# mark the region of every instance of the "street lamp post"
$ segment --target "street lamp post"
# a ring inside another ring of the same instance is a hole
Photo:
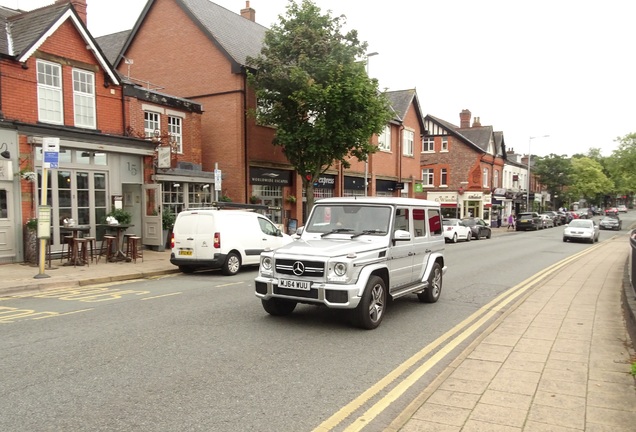
[[[530,206],[530,194],[531,172],[531,143],[533,139],[540,138],[545,138],[551,135],[544,135],[542,136],[530,136],[529,139],[528,155],[527,166],[527,194],[526,211],[531,211]]]
[[[463,192],[463,187],[467,185],[468,185],[468,181],[463,181],[459,183],[461,185],[459,189],[458,188],[456,203],[456,218],[460,219],[459,218],[459,200],[460,192]]]
[[[368,176],[369,166],[368,162],[369,154],[367,154],[367,158],[365,161],[365,166],[364,187],[364,197],[368,196]],[[366,53],[366,71],[368,78],[369,76],[369,57],[375,56],[380,54],[377,52]]]

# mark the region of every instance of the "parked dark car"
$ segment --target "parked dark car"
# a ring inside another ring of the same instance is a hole
[[[559,226],[560,225],[565,225],[567,222],[568,224],[568,217],[567,213],[562,211],[558,211],[557,214],[560,220]]]
[[[529,230],[537,230],[543,228],[543,224],[541,216],[536,212],[524,212],[517,215],[516,224],[516,231]]]
[[[477,218],[471,217],[473,218],[465,218],[461,220],[465,225],[470,227],[472,232],[472,238],[478,240],[483,237],[490,240],[492,232],[491,229],[483,219]]]
[[[592,209],[588,208],[580,208],[575,212],[579,215],[579,219],[592,219],[594,215]]]
[[[599,228],[601,229],[616,230],[620,231],[622,228],[622,222],[618,216],[605,216],[600,220],[599,224]]]
[[[562,225],[561,224],[561,219],[556,211],[546,211],[541,214],[545,214],[551,217],[553,221],[553,225],[556,226]]]

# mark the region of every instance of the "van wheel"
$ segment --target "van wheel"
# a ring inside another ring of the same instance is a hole
[[[276,316],[285,316],[291,314],[295,308],[298,302],[290,301],[276,298],[272,298],[268,300],[263,299],[261,300],[264,310],[271,315]]]
[[[387,293],[385,284],[383,279],[375,275],[370,277],[367,283],[362,297],[356,309],[352,310],[352,322],[358,327],[369,330],[377,328],[380,324],[383,318],[387,300]]]
[[[195,270],[196,269],[192,266],[187,266],[183,265],[185,266],[179,266],[179,269],[182,273],[189,274],[193,273]]]
[[[440,296],[442,287],[442,269],[439,263],[435,262],[428,280],[429,285],[427,289],[423,292],[417,294],[418,298],[421,302],[429,303],[433,303],[437,302]]]
[[[222,267],[222,271],[224,275],[231,276],[237,274],[240,268],[241,264],[241,259],[239,255],[234,252],[230,252],[227,256],[225,261]]]

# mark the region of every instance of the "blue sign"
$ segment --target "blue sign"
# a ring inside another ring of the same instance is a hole
[[[45,167],[54,168],[58,168],[59,166],[59,152],[44,151],[44,161]]]

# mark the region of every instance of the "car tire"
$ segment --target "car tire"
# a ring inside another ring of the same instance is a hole
[[[241,265],[241,259],[239,255],[235,252],[230,252],[227,256],[225,261],[222,267],[222,271],[224,275],[231,276],[237,274],[240,269]]]
[[[472,238],[472,234],[468,234],[470,235],[467,235],[466,240],[466,242],[470,242]]]
[[[563,237],[563,242],[567,242],[569,240],[565,237]]]
[[[437,302],[440,296],[442,288],[443,281],[443,277],[441,265],[436,262],[434,264],[428,279],[429,286],[422,292],[417,294],[418,298],[420,302],[429,303],[433,303]]]
[[[298,302],[293,301],[285,300],[277,298],[266,299],[261,299],[262,305],[264,310],[269,314],[275,316],[285,316],[291,314],[294,310]]]
[[[179,266],[179,270],[183,273],[186,274],[190,274],[194,272],[195,271],[195,267],[193,266],[181,265],[183,266]]]
[[[490,239],[491,237],[491,233],[492,235],[491,231],[488,231],[486,238],[486,239]]]
[[[352,320],[355,326],[365,329],[370,330],[377,328],[380,324],[383,318],[387,302],[387,290],[384,280],[378,276],[372,275],[367,282],[366,286],[359,304],[352,312]]]
[[[451,241],[453,242],[451,243],[457,243],[457,235],[456,232],[453,236]]]

